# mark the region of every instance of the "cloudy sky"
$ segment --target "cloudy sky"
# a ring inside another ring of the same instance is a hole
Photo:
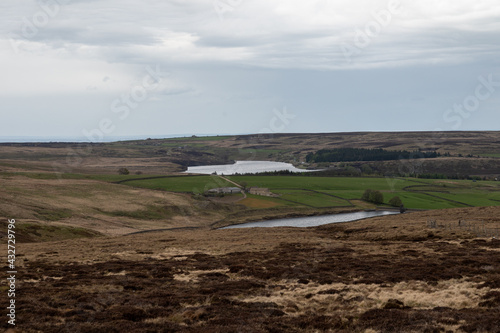
[[[497,0],[410,1],[406,0],[160,0],[5,0],[0,3],[0,88],[1,136],[85,136],[96,141],[115,136],[279,132],[318,132],[420,130],[499,130],[500,120],[500,4]]]

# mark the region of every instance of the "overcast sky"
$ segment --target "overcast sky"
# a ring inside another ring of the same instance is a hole
[[[500,122],[500,3],[496,0],[411,1],[405,0],[142,0],[5,0],[0,3],[0,88],[1,136],[86,136],[97,141],[111,136],[280,132],[320,132],[418,130],[498,130]]]

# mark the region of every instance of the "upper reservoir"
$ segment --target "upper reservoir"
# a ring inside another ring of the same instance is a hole
[[[315,170],[308,170],[296,168],[292,164],[280,162],[260,161],[236,161],[236,164],[224,165],[198,166],[188,167],[186,173],[208,174],[212,174],[215,172],[220,175],[229,175],[251,173],[282,171],[287,170],[293,172],[306,172],[317,171]]]
[[[317,216],[294,218],[278,219],[258,222],[254,222],[228,226],[220,229],[244,228],[261,227],[312,227],[326,224],[335,223],[348,222],[368,218],[387,215],[398,214],[400,212],[392,211],[360,211],[362,212],[345,213],[329,215]]]

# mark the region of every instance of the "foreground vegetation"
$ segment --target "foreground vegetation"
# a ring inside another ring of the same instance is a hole
[[[489,225],[499,227],[499,208],[490,208],[471,208],[403,214],[363,221],[303,229],[285,228],[202,231],[177,231],[109,238],[85,239],[51,243],[20,244],[19,249],[17,297],[17,329],[22,332],[142,332],[303,332],[307,333],[324,332],[498,332],[498,319],[500,315],[500,267],[498,260],[499,240],[478,239],[467,230],[429,229],[426,222],[431,219],[454,225],[460,219],[472,221],[480,219]],[[4,291],[8,288],[4,279],[0,287]],[[0,327],[8,328],[5,320]]]

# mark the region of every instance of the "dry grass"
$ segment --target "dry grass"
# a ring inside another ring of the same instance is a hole
[[[453,330],[457,332],[495,332],[500,301],[500,269],[497,252],[485,249],[499,249],[498,241],[477,239],[470,235],[459,235],[443,230],[438,237],[420,238],[428,233],[425,220],[431,215],[427,212],[304,229],[294,228],[171,231],[149,234],[46,243],[23,244],[19,246],[19,288],[24,290],[18,301],[27,305],[18,314],[23,317],[22,329],[27,332],[67,332],[71,330],[140,332],[166,330],[185,332],[235,332],[244,327],[253,332],[279,331],[302,332],[409,332]],[[455,217],[459,212],[472,215],[497,214],[497,210],[486,211],[474,208],[462,211],[433,212],[435,218]],[[411,231],[396,233],[393,227],[412,221]]]
[[[174,280],[190,283],[195,283],[199,282],[200,278],[200,275],[217,273],[221,274],[225,274],[230,270],[226,269],[216,269],[214,270],[197,270],[186,272],[181,274],[177,274],[173,276]]]
[[[325,315],[336,311],[347,310],[361,313],[374,309],[381,309],[391,300],[397,300],[409,308],[423,310],[431,310],[437,307],[445,307],[453,309],[476,308],[488,293],[494,291],[500,291],[500,289],[480,288],[480,284],[462,279],[451,279],[432,284],[421,281],[406,281],[390,285],[368,284],[346,284],[342,283],[326,284],[311,283],[305,284],[287,281],[281,281],[273,285],[273,290],[270,294],[263,296],[255,296],[245,297],[244,295],[236,296],[235,300],[253,303],[258,302],[271,302],[283,307],[284,311],[289,315],[298,316],[314,313]]]
[[[198,207],[199,203],[192,200],[188,195],[134,188],[126,186],[89,180],[55,180],[33,179],[25,177],[18,176],[6,178],[0,178],[0,186],[4,189],[0,194],[0,216],[7,218],[15,218],[20,221],[35,223],[47,223],[47,220],[53,220],[49,225],[62,225],[85,228],[109,235],[125,234],[142,230],[184,227],[203,227],[222,218],[225,213],[210,208]]]

